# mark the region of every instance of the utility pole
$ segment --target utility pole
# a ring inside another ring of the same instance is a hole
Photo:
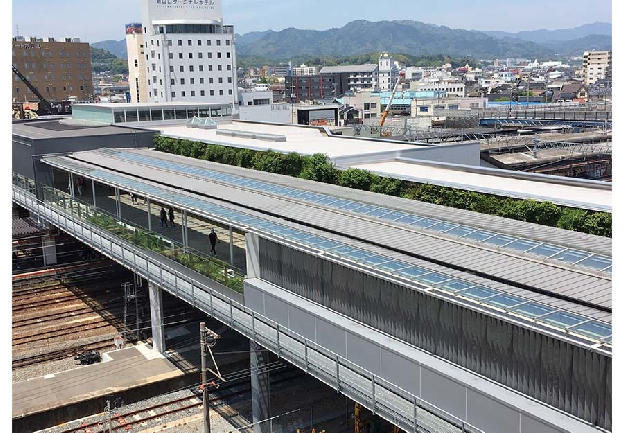
[[[209,413],[208,396],[206,372],[207,371],[206,362],[206,333],[205,322],[200,322],[200,335],[201,357],[201,372],[202,382],[203,402],[204,424],[204,433],[210,433],[210,422]]]
[[[124,292],[124,300],[123,321],[124,321],[123,325],[123,337],[125,341],[127,338],[127,307],[129,292],[129,288],[130,282],[126,282],[122,284],[122,285]]]
[[[108,426],[108,432],[111,433],[112,433],[111,426],[111,413],[110,400],[107,400],[107,403],[105,408],[106,418],[106,422]],[[103,430],[104,432],[104,427]]]

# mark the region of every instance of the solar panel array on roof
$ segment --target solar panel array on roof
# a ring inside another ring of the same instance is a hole
[[[185,195],[146,183],[98,169],[91,169],[76,163],[63,157],[54,157],[47,160],[52,164],[81,171],[101,182],[118,185],[142,195],[148,195],[158,200],[198,211],[205,215],[221,218],[229,224],[244,230],[263,233],[321,252],[326,256],[333,256],[339,259],[350,261],[377,272],[401,279],[419,290],[443,292],[448,296],[462,302],[474,302],[512,317],[519,317],[544,327],[559,330],[596,344],[611,344],[611,325],[603,322],[580,315],[567,312],[533,301],[438,272],[400,260],[395,259],[277,223],[231,209],[190,196]],[[263,182],[246,179],[245,185],[255,186],[262,185]],[[225,178],[230,175],[219,173]]]
[[[363,202],[344,199],[333,196],[275,184],[168,161],[157,158],[109,149],[102,152],[125,160],[187,175],[194,175],[209,180],[228,184],[257,191],[339,210],[352,212],[362,216],[375,217],[384,220],[408,225],[416,228],[430,230],[460,238],[470,239],[497,247],[507,248],[518,251],[611,273],[612,258],[610,257],[556,245],[479,229],[472,227],[373,205]]]

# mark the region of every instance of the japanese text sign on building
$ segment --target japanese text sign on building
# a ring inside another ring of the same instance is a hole
[[[194,6],[201,7],[207,9],[214,9],[215,5],[215,0],[156,0],[156,5],[169,6]]]

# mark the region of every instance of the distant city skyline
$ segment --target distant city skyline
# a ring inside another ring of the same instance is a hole
[[[234,25],[236,33],[243,34],[253,31],[280,30],[291,27],[310,30],[324,30],[343,26],[353,20],[379,21],[386,20],[411,20],[454,28],[470,30],[515,32],[542,29],[552,30],[570,28],[597,22],[612,22],[612,0],[552,0],[548,1],[528,0],[521,3],[512,1],[495,3],[479,0],[468,2],[464,0],[450,0],[425,5],[421,2],[402,3],[400,7],[386,6],[382,7],[380,1],[360,0],[356,10],[353,2],[338,3],[332,0],[318,0],[313,3],[297,1],[275,0],[271,2],[261,2],[257,0],[222,0],[224,23]],[[107,40],[124,40],[124,24],[141,21],[140,0],[53,0],[31,0],[27,2],[12,0],[12,35],[16,36],[18,28],[21,36],[53,37],[73,37],[91,43]]]

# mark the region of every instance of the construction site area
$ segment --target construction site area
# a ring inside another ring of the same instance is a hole
[[[398,117],[387,123],[383,119],[378,123],[371,120],[368,124],[354,125],[335,130],[342,135],[369,138],[382,138],[388,140],[434,146],[441,145],[480,142],[480,166],[509,170],[605,181],[612,181],[612,138],[611,121],[605,112],[574,111],[568,112],[540,112],[533,118],[534,112],[504,113],[502,117],[483,117],[488,116],[502,116],[502,113],[484,110],[480,113],[466,113],[441,110],[441,116],[436,116],[438,120],[432,120],[432,126],[424,127],[412,118]],[[595,116],[604,120],[594,120]]]

